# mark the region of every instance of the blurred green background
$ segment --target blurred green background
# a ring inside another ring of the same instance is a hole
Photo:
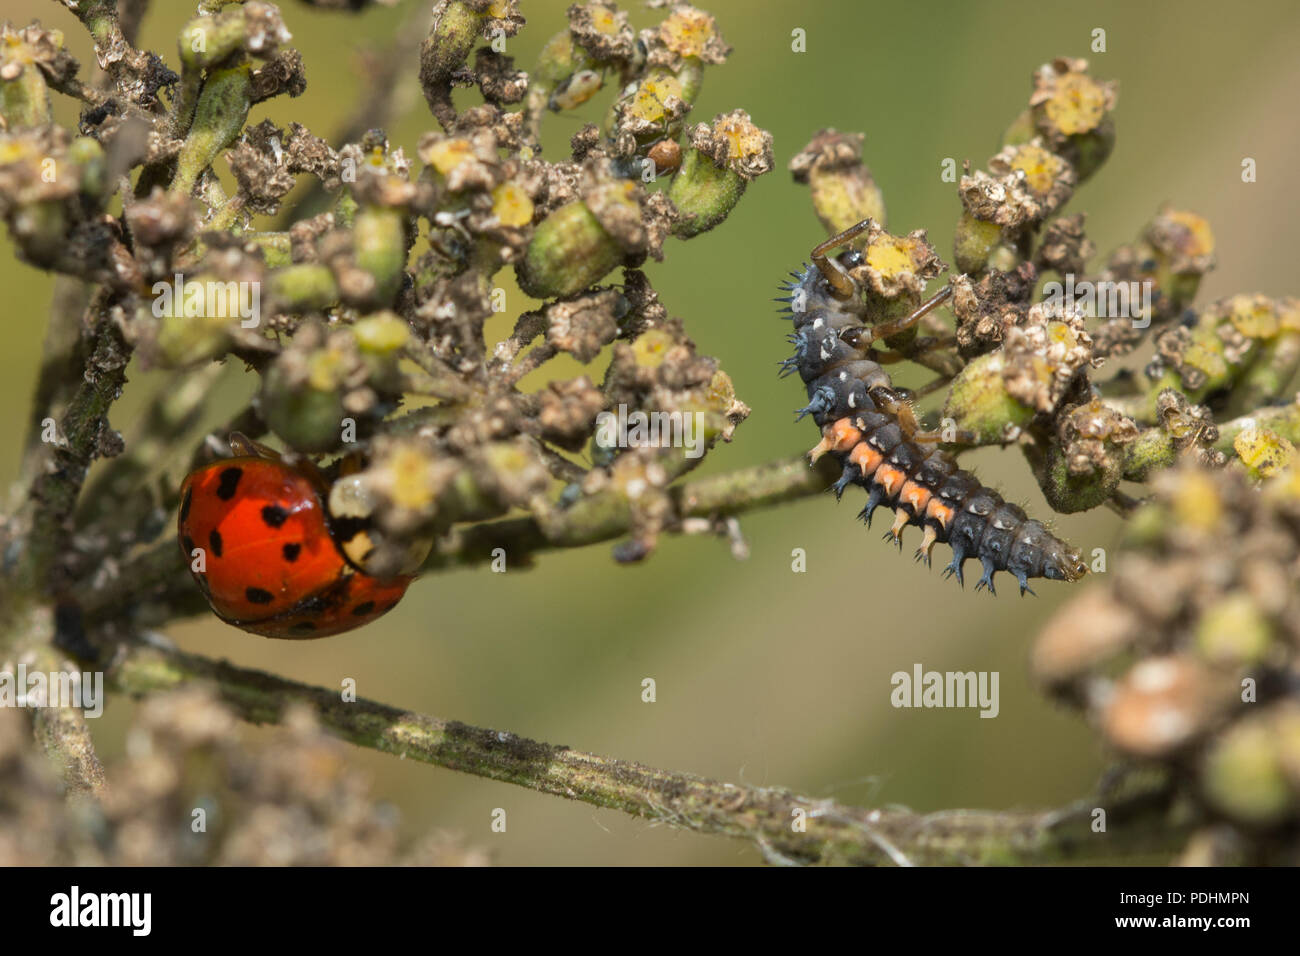
[[[1027,681],[1026,656],[1033,636],[1070,588],[1041,581],[1037,600],[972,594],[903,558],[852,520],[859,502],[825,498],[745,518],[751,559],[736,563],[717,539],[672,539],[641,567],[615,567],[607,547],[542,558],[534,569],[492,575],[486,568],[423,579],[383,623],[321,642],[268,642],[202,617],[169,632],[181,647],[328,687],[355,677],[360,694],[396,705],[654,765],[755,785],[781,785],[846,802],[907,805],[916,809],[1046,807],[1085,794],[1104,761],[1083,723],[1040,700]],[[1087,56],[1099,77],[1120,80],[1117,151],[1066,211],[1088,211],[1088,232],[1103,253],[1134,235],[1166,200],[1208,216],[1218,239],[1218,269],[1204,282],[1199,302],[1236,292],[1295,293],[1299,64],[1295,56],[1300,7],[1292,2],[882,4],[704,0],[735,50],[727,65],[708,71],[693,121],[741,106],[775,136],[778,170],[754,184],[728,222],[686,246],[670,240],[666,261],[647,268],[671,313],[682,317],[702,352],[718,356],[754,415],[703,466],[708,472],[745,466],[803,451],[816,440],[812,426],[791,424],[801,389],[774,376],[787,347],[770,299],[779,280],[821,237],[805,188],[792,184],[784,164],[823,125],[867,133],[866,159],[886,194],[891,232],[926,228],[943,257],[950,258],[957,196],[938,174],[945,156],[983,165],[1030,93],[1032,70],[1055,55]],[[647,825],[621,815],[357,749],[350,751],[415,834],[435,827],[457,830],[507,864],[752,864],[760,855],[741,844]],[[412,3],[355,15],[321,13],[287,1],[281,6],[307,65],[307,94],[257,107],[250,120],[299,121],[326,137],[366,92],[357,64],[412,19]],[[0,362],[0,481],[14,475],[53,280],[15,260],[6,236],[0,256],[7,341]],[[920,661],[928,669],[1001,671],[1001,715],[985,721],[973,711],[895,710],[889,704],[890,674]],[[1048,510],[1017,453],[992,450],[971,457],[980,475],[1042,518]],[[564,0],[523,0],[528,25],[508,49],[524,70],[563,21]],[[47,0],[6,0],[6,17],[61,27],[86,71],[94,64],[85,35],[70,13]],[[193,5],[156,2],[140,43],[175,61],[175,34]],[[1115,544],[1118,520],[1099,512],[1057,520],[1058,530],[1086,551]],[[433,122],[417,93],[388,132],[408,153]],[[562,155],[569,136],[608,104],[608,89],[579,116],[549,118],[547,154]],[[112,422],[127,433],[158,376],[136,371]],[[95,728],[105,756],[119,752],[132,704],[118,701]],[[233,367],[214,425],[252,391],[254,378]],[[1257,159],[1258,183],[1240,182],[1241,159]],[[791,573],[793,547],[807,549],[808,574]],[[1089,53],[1093,29],[1106,29],[1107,53]],[[658,702],[640,702],[644,677],[658,681]],[[507,833],[490,832],[491,812],[507,809]],[[631,13],[638,28],[663,16],[636,6]],[[807,53],[790,51],[794,28],[807,31]]]

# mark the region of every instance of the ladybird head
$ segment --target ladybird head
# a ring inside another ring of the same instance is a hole
[[[368,481],[365,472],[341,476],[331,484],[327,503],[331,521],[331,529],[339,548],[352,566],[371,576],[383,579],[415,574],[432,548],[432,539],[424,536],[413,538],[387,534],[375,519],[380,505],[380,496]]]

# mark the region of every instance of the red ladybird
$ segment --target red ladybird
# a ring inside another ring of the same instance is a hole
[[[413,577],[401,576],[385,581],[360,571],[346,558],[342,536],[353,522],[333,522],[326,505],[327,489],[324,479],[309,462],[293,466],[268,449],[237,434],[230,437],[235,456],[194,470],[183,483],[178,525],[180,543],[185,559],[215,613],[225,622],[262,636],[292,639],[317,638],[340,633],[373,621],[387,612],[401,599]]]

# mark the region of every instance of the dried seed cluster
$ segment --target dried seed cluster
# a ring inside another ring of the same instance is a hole
[[[308,709],[294,709],[268,743],[252,748],[240,739],[236,718],[210,691],[196,689],[155,696],[143,704],[129,732],[127,756],[106,768],[106,786],[100,801],[67,802],[47,761],[35,752],[25,714],[19,708],[0,708],[0,865],[123,866],[146,865],[312,866],[391,865],[487,865],[488,853],[436,832],[413,842],[403,834],[395,811],[372,800],[366,777],[349,768],[345,745],[324,733]]]
[[[21,255],[33,265],[98,283],[102,292],[86,322],[107,321],[144,366],[187,374],[234,355],[261,376],[253,406],[235,420],[250,438],[268,433],[290,452],[323,456],[329,479],[347,479],[352,507],[366,507],[377,528],[377,568],[392,565],[457,524],[526,509],[553,528],[562,512],[597,494],[634,512],[635,537],[619,556],[647,554],[671,517],[662,505],[667,486],[748,414],[716,361],[698,354],[680,322],[671,318],[637,265],[673,255],[672,245],[721,224],[753,179],[773,168],[772,138],[739,108],[690,124],[707,73],[722,66],[730,50],[712,16],[683,2],[661,10],[658,24],[636,32],[615,3],[576,2],[531,71],[520,70],[500,46],[526,25],[515,0],[438,0],[425,23],[419,81],[438,126],[404,148],[375,127],[334,143],[298,124],[246,123],[250,106],[272,96],[304,94],[307,75],[279,7],[252,0],[241,4],[206,4],[178,30],[178,59],[168,61],[133,46],[134,23],[120,20],[112,4],[67,4],[91,28],[103,77],[83,83],[57,29],[5,27],[0,43],[0,213]],[[113,479],[131,495],[114,518],[115,532],[78,527],[81,551],[65,558],[68,579],[88,574],[133,541],[122,527],[156,534],[154,515],[174,502],[178,473],[160,487]],[[547,117],[598,97],[609,104],[604,121],[575,135],[571,156],[543,159],[539,133]],[[596,446],[601,414],[673,418],[677,439]],[[78,130],[53,123],[49,98],[56,93],[82,102]],[[379,125],[388,107],[369,102],[350,130]],[[518,318],[501,340],[488,323],[502,311]],[[680,422],[690,423],[691,448],[683,445]],[[229,168],[233,190],[216,174]]]
[[[1213,468],[1190,462],[1162,472],[1152,480],[1153,499],[1131,520],[1123,550],[1105,579],[1064,606],[1040,635],[1033,652],[1034,675],[1052,695],[1087,715],[1113,749],[1131,761],[1163,767],[1205,832],[1188,846],[1192,854],[1214,845],[1221,860],[1295,862],[1300,849],[1293,836],[1300,817],[1300,702],[1295,695],[1300,664],[1300,600],[1294,584],[1300,572],[1300,491],[1293,448],[1289,460],[1258,486],[1243,467]]]

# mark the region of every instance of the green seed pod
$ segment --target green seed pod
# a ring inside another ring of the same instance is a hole
[[[795,181],[809,184],[815,212],[827,233],[836,234],[865,219],[873,219],[882,226],[886,226],[886,211],[882,192],[862,159],[864,134],[842,134],[833,129],[826,129],[819,132],[808,145],[790,161],[789,168]]]
[[[1279,824],[1296,814],[1297,794],[1288,785],[1281,758],[1280,747],[1268,714],[1245,716],[1214,742],[1205,760],[1203,783],[1207,798],[1220,810],[1234,819],[1251,825],[1266,826]]]
[[[694,103],[701,87],[704,65],[721,65],[731,50],[722,37],[713,16],[685,4],[678,4],[658,27],[652,41],[656,46],[661,45],[675,63],[674,71],[682,87],[684,100]]]
[[[226,322],[210,323],[200,318],[168,315],[162,318],[157,338],[157,346],[161,360],[159,364],[171,367],[183,367],[210,359],[224,351],[230,342]]]
[[[681,168],[670,184],[669,195],[682,217],[673,227],[674,235],[686,239],[707,231],[722,222],[736,205],[745,188],[745,183],[738,175],[725,167],[719,168],[710,158],[694,148],[688,148],[685,152]]]
[[[1264,339],[1255,337],[1253,320],[1238,309],[1238,299],[1250,297],[1238,297],[1214,305],[1202,311],[1192,327],[1182,326],[1165,330],[1157,340],[1158,354],[1146,371],[1149,383],[1148,398],[1153,411],[1160,392],[1167,387],[1182,392],[1192,403],[1201,403],[1210,394],[1233,386],[1253,364],[1262,349]]]
[[[1001,241],[1001,227],[995,223],[987,222],[977,219],[968,213],[962,213],[956,227],[954,245],[955,262],[958,269],[969,274],[978,274],[987,268],[991,257]]]
[[[1251,477],[1257,480],[1274,476],[1293,465],[1297,455],[1295,444],[1267,428],[1254,427],[1241,430],[1233,441],[1233,447],[1239,459],[1247,469]]]
[[[972,432],[979,444],[995,444],[1004,441],[1009,430],[1025,426],[1034,415],[1034,409],[1015,398],[1007,390],[1003,373],[1005,358],[1001,352],[993,352],[976,358],[965,366],[951,384],[943,414],[954,421],[958,429]]]
[[[735,206],[750,181],[771,170],[773,166],[772,135],[754,124],[744,110],[735,110],[730,113],[717,115],[711,124],[699,124],[691,130],[689,147],[684,151],[682,165],[669,187],[669,196],[681,216],[672,228],[675,236],[686,239],[708,230],[722,222]]]
[[[1071,471],[1070,455],[1055,442],[1046,456],[1046,466],[1040,476],[1040,484],[1047,500],[1054,510],[1064,513],[1072,513],[1091,509],[1105,503],[1117,488],[1123,474],[1122,457],[1118,455],[1109,456],[1092,469],[1081,473]]]
[[[381,391],[400,392],[402,383],[399,362],[405,348],[410,339],[410,330],[405,321],[390,311],[383,311],[358,320],[352,328],[362,357],[370,369],[369,382]]]
[[[479,38],[487,13],[475,10],[473,6],[483,6],[463,0],[441,0],[434,8],[430,32],[422,44],[420,56],[420,82],[428,101],[436,116],[445,115],[449,121],[454,114],[450,109],[451,77],[464,63]]]
[[[1135,242],[1118,248],[1109,259],[1105,279],[1151,284],[1152,321],[1163,323],[1178,318],[1194,298],[1203,275],[1215,266],[1215,238],[1208,222],[1200,216],[1188,211],[1165,208],[1144,228],[1142,236]]]
[[[231,6],[227,7],[215,16],[199,16],[189,21],[181,30],[178,37],[178,48],[181,61],[187,67],[193,69],[205,69],[214,65],[242,48],[245,36],[245,20],[243,6]]]
[[[1255,663],[1265,659],[1273,644],[1273,627],[1252,597],[1244,591],[1236,591],[1224,596],[1204,611],[1197,625],[1195,641],[1199,650],[1211,664],[1237,666]]]
[[[250,67],[246,62],[232,67],[210,72],[199,98],[193,123],[177,158],[177,171],[171,187],[173,192],[190,193],[201,175],[223,149],[227,148],[243,129],[251,102]]]
[[[1084,182],[1100,167],[1113,149],[1115,138],[1114,124],[1111,115],[1117,95],[1114,83],[1101,83],[1087,74],[1087,60],[1060,58],[1040,68],[1035,75],[1035,90],[1029,102],[1034,126],[1047,140],[1052,149],[1073,165],[1079,183]]]
[[[347,417],[342,400],[343,389],[350,367],[347,354],[327,343],[303,351],[296,347],[303,337],[318,334],[310,326],[295,337],[294,347],[285,351],[262,376],[261,408],[264,419],[273,432],[292,447],[304,452],[323,453],[336,449],[341,444],[343,419]]]
[[[1058,441],[1052,443],[1039,479],[1047,497],[1055,510],[1067,513],[1087,509],[1102,503],[1112,495],[1121,479],[1127,458],[1126,449],[1139,435],[1138,428],[1132,420],[1095,397],[1090,401],[1071,408],[1058,421]]]
[[[24,127],[44,127],[52,121],[50,97],[45,79],[37,65],[38,61],[47,59],[57,51],[62,52],[63,37],[60,31],[45,31],[35,24],[23,30],[15,30],[6,23],[0,26],[0,116],[4,119],[3,128],[14,130]]]
[[[340,295],[338,285],[332,272],[327,266],[311,263],[301,263],[274,270],[267,276],[268,291],[273,309],[288,311],[321,311],[338,303]]]
[[[548,298],[572,295],[594,284],[622,262],[628,252],[593,213],[591,206],[599,206],[606,215],[617,215],[620,210],[627,216],[641,216],[633,183],[620,181],[597,186],[584,200],[576,200],[554,210],[537,226],[523,259],[517,266],[517,278],[523,292],[536,298]]]
[[[160,280],[154,287],[154,296],[151,307],[160,320],[156,342],[159,363],[173,367],[191,365],[218,355],[229,347],[232,331],[241,320],[239,295],[233,283],[228,285],[212,273],[185,277],[179,296],[174,295],[174,283]],[[210,298],[213,290],[219,290],[217,299]]]
[[[83,195],[94,197],[103,196],[108,186],[105,179],[106,174],[105,155],[103,148],[95,139],[82,136],[73,140],[69,147],[68,154],[69,161],[78,166],[80,190]]]
[[[1137,439],[1126,448],[1123,469],[1123,480],[1139,482],[1147,481],[1152,472],[1161,470],[1174,464],[1177,456],[1177,450],[1173,437],[1165,428],[1154,427],[1142,430]]]
[[[357,266],[374,278],[373,294],[365,297],[364,301],[351,303],[363,306],[367,304],[380,305],[391,303],[400,288],[403,268],[407,257],[406,239],[401,209],[367,207],[357,213],[353,227],[354,246]]]
[[[592,70],[597,64],[582,47],[574,43],[571,32],[566,30],[554,35],[541,50],[533,74],[533,80],[549,90],[555,90],[570,77],[579,72]]]

